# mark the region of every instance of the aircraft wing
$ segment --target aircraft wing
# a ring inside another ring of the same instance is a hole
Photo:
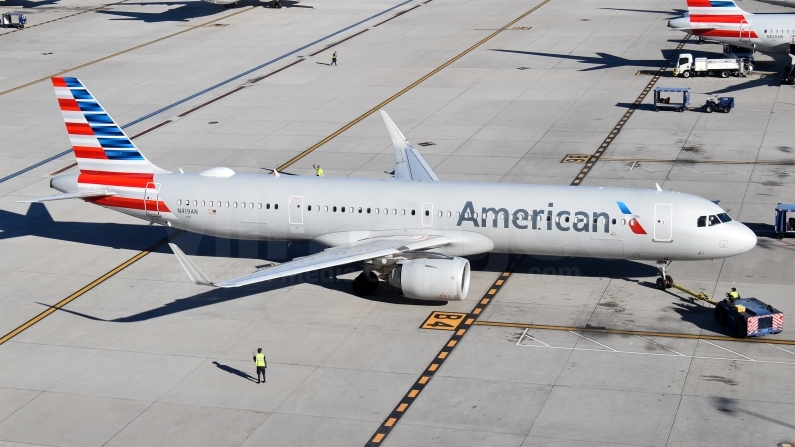
[[[187,257],[175,244],[169,244],[191,281],[198,285],[212,286],[223,288],[238,287],[321,269],[381,257],[399,254],[405,251],[422,250],[442,246],[451,242],[448,238],[437,236],[393,236],[368,239],[343,246],[330,248],[321,252],[260,270],[254,273],[218,283],[211,282]]]
[[[16,201],[20,203],[39,203],[49,201],[61,200],[79,198],[104,197],[114,195],[117,193],[93,191],[78,191],[74,192],[65,193],[42,197]]]
[[[429,181],[439,181],[438,178],[417,150],[410,144],[385,111],[381,110],[380,112],[394,145],[395,151],[395,161],[394,178],[402,180]]]

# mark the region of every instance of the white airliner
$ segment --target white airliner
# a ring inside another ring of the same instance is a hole
[[[713,40],[763,52],[774,53],[795,54],[795,13],[760,13],[754,14],[743,11],[731,0],[687,0],[687,4],[689,13],[684,16],[670,20],[668,24],[670,28],[689,33],[701,38]]]
[[[490,252],[644,260],[657,261],[660,288],[670,287],[672,280],[665,267],[672,260],[702,260],[734,256],[753,249],[757,236],[743,224],[732,220],[716,203],[691,195],[664,190],[488,183],[442,182],[385,113],[381,113],[395,148],[394,179],[373,179],[239,174],[221,166],[197,173],[171,172],[158,168],[146,159],[77,78],[52,78],[80,172],[51,178],[51,186],[63,194],[29,200],[33,202],[77,198],[162,225],[207,235],[241,239],[311,241],[328,246],[327,250],[223,282],[211,282],[174,243],[171,247],[193,283],[206,286],[236,287],[344,264],[363,262],[363,272],[353,283],[356,294],[370,294],[381,280],[401,289],[405,297],[432,300],[463,300],[469,287],[469,263],[463,256]]]

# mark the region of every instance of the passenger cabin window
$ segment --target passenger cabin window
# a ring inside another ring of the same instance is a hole
[[[370,214],[371,212],[371,208],[367,208],[367,213]]]
[[[230,203],[228,202],[226,202],[225,205],[227,208],[229,207]]]
[[[363,208],[359,207],[358,210],[359,213],[362,213],[363,212]]]
[[[266,209],[270,209],[270,204],[268,203],[266,203]]]
[[[697,220],[697,227],[706,227],[706,222],[707,216],[699,216]]]
[[[406,213],[405,209],[402,209],[401,211],[401,215],[405,215]]]
[[[278,210],[278,204],[274,204],[274,209],[277,210]]]
[[[425,210],[425,216],[430,216],[430,214],[429,210]]]
[[[260,203],[256,204],[258,205],[257,207],[258,209],[262,209],[262,204]]]
[[[414,216],[416,212],[415,210],[411,210],[411,215]]]
[[[332,206],[332,211],[335,212],[337,212],[337,208],[335,205],[333,208]]]
[[[181,206],[182,202],[182,200],[180,199],[178,199],[178,206]]]

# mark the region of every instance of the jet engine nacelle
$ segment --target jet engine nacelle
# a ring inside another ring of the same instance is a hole
[[[468,291],[470,278],[470,268],[469,261],[463,258],[456,257],[448,259],[417,259],[407,261],[391,272],[389,276],[389,283],[393,286],[401,288],[404,296],[417,299],[430,300],[459,301],[465,299]]]

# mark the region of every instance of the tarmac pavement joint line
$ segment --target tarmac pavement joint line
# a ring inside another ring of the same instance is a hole
[[[182,230],[178,230],[157,242],[129,259],[64,299],[54,305],[48,307],[47,309],[0,338],[0,345],[1,345],[45,318],[54,312],[88,292],[116,274],[133,264],[150,253],[156,250],[164,244],[170,241],[182,233]]]
[[[538,9],[551,0],[543,0],[539,4],[504,26],[457,55],[411,84],[358,117],[347,124],[335,132],[309,148],[305,150],[277,168],[278,171],[282,171],[303,158],[374,113],[417,86],[434,75],[482,45],[491,39]]]
[[[198,25],[193,26],[184,30],[126,49],[83,64],[72,67],[13,88],[0,92],[0,96],[32,85],[48,80],[53,77],[57,77],[62,75],[115,57],[150,45],[191,31],[233,16],[255,9],[254,5],[241,10]]]
[[[569,186],[579,186],[604,152],[607,149],[626,123],[648,94],[665,71],[677,57],[684,45],[690,38],[692,34],[687,34],[675,49],[672,54],[660,68],[656,71],[654,76],[634,102],[632,104],[593,155],[591,155],[580,172]]]
[[[379,446],[423,390],[456,347],[469,329],[476,323],[479,316],[493,300],[492,297],[498,293],[523,257],[523,255],[517,255],[510,261],[508,269],[497,278],[489,289],[470,312],[457,320],[456,330],[452,335],[398,404],[387,417],[367,442],[366,447],[374,447]]]
[[[0,34],[1,36],[25,30],[31,28],[54,22],[86,13],[95,11],[111,6],[117,5],[125,2],[128,0],[123,0],[113,3],[107,4],[92,8],[68,15],[61,17],[56,18],[46,21],[38,23],[31,25],[26,25],[25,28],[18,28],[11,31]]]

